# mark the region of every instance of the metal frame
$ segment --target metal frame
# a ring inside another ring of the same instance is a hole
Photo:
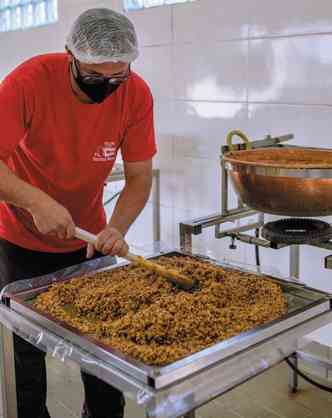
[[[214,214],[209,216],[180,223],[179,227],[180,239],[180,248],[188,252],[192,251],[192,235],[199,235],[204,228],[215,226],[215,238],[218,239],[229,237],[232,241],[231,247],[235,248],[234,243],[236,240],[261,247],[275,249],[290,247],[289,260],[289,268],[290,276],[298,281],[300,274],[300,248],[298,245],[276,244],[264,239],[245,233],[259,228],[264,225],[264,214],[249,208],[239,201],[237,207],[229,209],[229,190],[230,184],[227,170],[228,168],[223,158],[224,154],[230,151],[229,146],[221,146],[221,213]],[[250,144],[252,149],[274,147],[278,146],[282,147],[284,143],[294,138],[293,133],[278,137],[273,137],[269,135],[265,138],[261,140],[254,141]],[[222,226],[226,223],[246,218],[253,215],[257,215],[257,222],[241,227],[236,227],[222,230]],[[310,175],[305,169],[301,172],[285,169],[285,174],[298,177],[313,177],[322,177],[321,170],[314,170]],[[293,392],[297,391],[298,381],[298,376],[290,369],[290,387]],[[328,250],[332,250],[332,241],[310,244],[309,245]],[[332,255],[325,257],[325,268],[332,269]],[[262,168],[260,174],[273,175],[273,171],[266,168]],[[246,149],[246,144],[233,145],[235,151]],[[291,360],[297,364],[296,354],[295,352]],[[258,168],[253,167],[249,167],[249,171],[253,170],[257,172]],[[328,177],[332,176],[332,171],[328,170]]]
[[[219,239],[228,237],[249,244],[251,244],[266,248],[278,249],[290,246],[290,272],[292,277],[298,277],[300,265],[299,261],[300,253],[299,246],[291,246],[287,244],[275,244],[267,240],[244,233],[258,228],[264,225],[264,214],[255,210],[249,208],[239,201],[237,207],[229,209],[229,193],[230,183],[226,165],[223,158],[224,153],[229,151],[229,146],[222,146],[221,151],[221,212],[180,223],[179,227],[180,239],[180,248],[187,252],[192,252],[192,235],[197,235],[201,234],[203,229],[214,226],[215,228],[215,238]],[[252,141],[252,149],[265,148],[273,146],[278,146],[282,147],[284,142],[290,141],[294,137],[291,133],[280,137],[274,137],[268,136],[262,140]],[[257,222],[248,225],[222,230],[222,226],[227,223],[253,216],[257,214]],[[332,250],[332,240],[327,242],[309,244],[309,245],[328,250]],[[325,262],[325,268],[332,268],[332,255],[326,257]],[[232,145],[237,150],[242,150],[246,148],[244,144]],[[317,175],[321,176],[320,170],[317,170]],[[286,170],[287,172],[292,170]]]

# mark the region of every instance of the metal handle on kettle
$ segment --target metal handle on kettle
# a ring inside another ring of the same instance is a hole
[[[244,141],[245,145],[245,149],[247,149],[247,150],[252,148],[252,145],[250,139],[240,130],[231,130],[227,135],[226,140],[230,151],[234,151],[235,149],[235,147],[232,141],[234,136],[238,136],[239,137]]]

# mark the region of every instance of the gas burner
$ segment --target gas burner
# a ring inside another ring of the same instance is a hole
[[[266,223],[262,229],[262,236],[273,243],[298,244],[309,244],[329,241],[332,237],[332,226],[328,223],[320,220],[304,218],[289,218],[287,219],[282,219],[272,222]]]

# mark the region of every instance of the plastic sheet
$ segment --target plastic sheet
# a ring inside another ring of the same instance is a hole
[[[112,268],[121,264],[128,264],[110,257],[104,257],[100,259],[92,260],[51,274],[28,280],[24,280],[8,285],[2,292],[2,299],[4,303],[0,304],[0,322],[7,328],[47,353],[63,362],[68,360],[76,362],[81,368],[118,388],[144,408],[148,418],[175,418],[183,415],[274,365],[287,356],[301,348],[309,342],[302,337],[310,332],[332,321],[332,315],[330,311],[305,321],[301,324],[264,341],[195,374],[163,389],[157,390],[148,385],[143,383],[116,367],[110,362],[103,361],[76,344],[59,336],[30,319],[23,316],[6,305],[6,295],[33,289],[61,280],[80,275]],[[159,243],[155,243],[148,247],[141,248],[140,254],[147,256],[172,250]],[[249,265],[241,265],[241,269],[257,272],[257,269]],[[228,264],[239,269],[239,265]]]
[[[135,400],[140,392],[145,391],[149,392],[148,389],[138,383],[131,382],[125,374],[121,373],[110,365],[105,363],[88,353],[78,346],[74,345],[53,333],[47,330],[43,329],[38,325],[2,304],[0,306],[0,321],[6,328],[13,332],[43,351],[55,358],[63,362],[70,360],[75,362],[88,372],[117,387],[125,393],[129,397]]]
[[[45,286],[51,282],[56,282],[76,275],[80,275],[87,274],[96,270],[106,268],[116,263],[116,258],[107,256],[101,258],[90,260],[86,262],[63,269],[50,274],[44,275],[29,279],[21,280],[14,282],[9,284],[3,288],[0,295],[2,299],[7,292],[13,294],[39,287]]]

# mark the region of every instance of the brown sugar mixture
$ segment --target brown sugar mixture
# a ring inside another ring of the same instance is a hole
[[[166,365],[228,338],[280,317],[287,311],[287,303],[280,286],[272,281],[255,275],[225,268],[187,256],[164,257],[157,258],[157,263],[176,269],[198,281],[198,288],[191,292],[180,290],[158,275],[133,265],[72,279],[68,281],[51,285],[47,292],[39,295],[34,304],[36,308],[91,336],[110,347],[115,348],[129,356],[150,365]]]

